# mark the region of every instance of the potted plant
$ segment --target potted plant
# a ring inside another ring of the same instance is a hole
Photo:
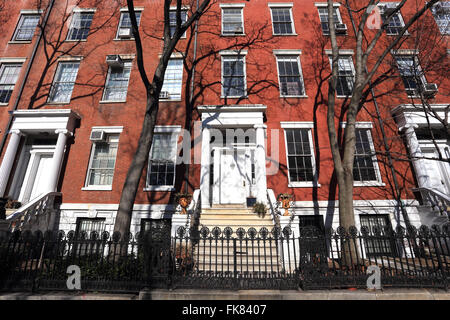
[[[267,208],[265,204],[261,202],[256,202],[253,206],[253,211],[259,215],[265,216],[264,215],[266,214],[267,210]]]
[[[289,215],[289,211],[288,210],[290,207],[290,203],[293,196],[290,194],[286,193],[282,193],[278,195],[277,200],[277,201],[281,202],[281,205],[285,210],[284,216],[288,216]]]
[[[192,200],[192,194],[186,193],[178,193],[175,195],[175,199],[176,203],[180,205],[182,209],[181,215],[182,214],[187,214],[187,212],[186,210]]]

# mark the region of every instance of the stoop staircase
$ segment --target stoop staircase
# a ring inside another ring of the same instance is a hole
[[[195,255],[199,271],[232,273],[239,272],[240,274],[263,273],[276,272],[278,267],[278,245],[275,240],[269,241],[258,241],[259,234],[255,234],[255,240],[251,240],[247,232],[250,228],[254,228],[258,233],[263,226],[270,232],[274,226],[270,213],[266,213],[263,217],[253,212],[252,208],[233,206],[216,206],[208,209],[202,209],[200,220],[200,228],[207,227],[210,232],[216,227],[220,228],[222,234],[216,239],[205,239],[199,242],[195,248]],[[225,238],[223,232],[226,227],[229,227],[234,231],[229,240]],[[241,240],[236,233],[239,228],[243,228],[246,233]]]

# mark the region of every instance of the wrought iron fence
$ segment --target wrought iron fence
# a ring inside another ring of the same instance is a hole
[[[450,278],[450,228],[441,230],[437,227],[429,228],[423,226],[418,229],[412,227],[407,230],[375,227],[371,228],[363,227],[359,231],[355,228],[322,231],[308,227],[300,229],[300,234],[296,236],[290,228],[256,229],[209,228],[204,227],[197,231],[179,227],[175,238],[166,233],[147,231],[133,236],[107,233],[63,232],[16,232],[8,234],[0,240],[0,288],[4,290],[67,290],[67,268],[71,265],[79,265],[81,272],[81,290],[136,292],[144,288],[287,289],[309,289],[354,287],[366,288],[368,266],[375,265],[379,267],[382,287],[426,287],[447,288]]]

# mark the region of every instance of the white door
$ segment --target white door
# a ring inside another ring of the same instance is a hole
[[[47,179],[49,175],[52,163],[53,153],[45,152],[33,152],[29,162],[26,174],[25,175],[23,184],[21,189],[21,193],[19,198],[23,205],[32,200],[41,195],[45,192],[48,181]]]
[[[245,174],[246,176],[245,159],[245,150],[227,149],[222,151],[220,159],[220,204],[243,204],[246,200],[246,181]]]
[[[429,178],[429,183],[430,187],[439,191],[445,194],[450,194],[450,166],[448,162],[444,162],[436,160],[426,160],[426,165]],[[438,159],[439,157],[438,153],[435,148],[422,148],[422,152],[424,157]],[[441,148],[441,153],[444,159],[447,156],[444,148]]]

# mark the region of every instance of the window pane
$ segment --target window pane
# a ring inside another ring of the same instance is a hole
[[[123,68],[109,68],[109,73],[107,82],[105,86],[105,91],[103,100],[108,101],[125,101],[126,99],[129,80],[131,69],[131,62],[125,62]]]
[[[151,153],[149,161],[149,166],[147,184],[151,186],[173,186],[174,182],[175,174],[176,146],[177,147],[176,141],[177,135],[169,133],[154,134]]]
[[[39,15],[22,15],[19,24],[18,28],[16,32],[14,40],[19,41],[27,41],[32,40],[32,38],[35,32],[35,30],[38,24],[40,17]]]
[[[0,68],[0,103],[8,103],[12,94],[13,90],[19,74],[21,68],[21,64],[3,64]]]
[[[128,12],[122,12],[121,16],[120,27],[123,28],[132,28],[130,16]],[[136,16],[137,23],[138,27],[140,23],[141,12],[135,12]]]
[[[108,142],[94,142],[94,153],[92,156],[89,173],[88,185],[112,185],[115,164],[117,153],[118,143],[117,141],[118,135],[111,136],[110,134]]]
[[[432,12],[435,19],[437,25],[442,35],[449,35],[450,33],[450,2],[448,1],[440,1],[432,7]]]
[[[313,181],[314,177],[313,171],[312,154],[309,139],[309,129],[287,129],[286,132],[288,160],[288,168],[290,180],[292,182],[309,181]]]
[[[83,40],[87,39],[90,29],[92,21],[93,15],[95,14],[91,13],[88,13],[76,12],[73,14],[73,18],[70,31],[69,32],[68,40]]]
[[[368,130],[366,129],[356,129],[355,132],[356,137],[355,154],[353,172],[354,180],[363,182],[364,181],[377,181],[375,170],[375,166],[373,158],[374,154],[372,150]]]
[[[300,72],[298,59],[294,56],[277,56],[279,73],[280,85],[280,89],[281,95],[287,95],[285,96],[296,95],[303,95],[304,93],[302,76]]]
[[[69,102],[71,98],[77,75],[79,67],[79,62],[65,62],[59,64],[54,80],[50,94],[49,101],[54,102]]]
[[[288,8],[271,8],[273,24],[274,32],[276,34],[293,34],[292,25],[290,11],[292,9]]]
[[[181,99],[182,88],[183,68],[183,59],[170,59],[165,73],[163,86],[161,91],[165,91],[169,92],[169,98],[178,100]]]
[[[240,9],[222,9],[222,15],[223,33],[226,34],[242,34],[243,32],[242,17],[242,9],[238,8]]]
[[[223,92],[224,96],[230,96],[239,97],[245,95],[245,86],[244,63],[243,58],[235,57],[225,57],[222,59],[223,75]]]
[[[170,26],[170,34],[172,38],[174,34],[176,29],[176,10],[171,10],[169,14],[170,22],[169,20]],[[183,10],[182,9],[180,13],[181,19],[181,23],[183,24],[187,19],[187,11]],[[185,35],[184,33],[183,38]]]

